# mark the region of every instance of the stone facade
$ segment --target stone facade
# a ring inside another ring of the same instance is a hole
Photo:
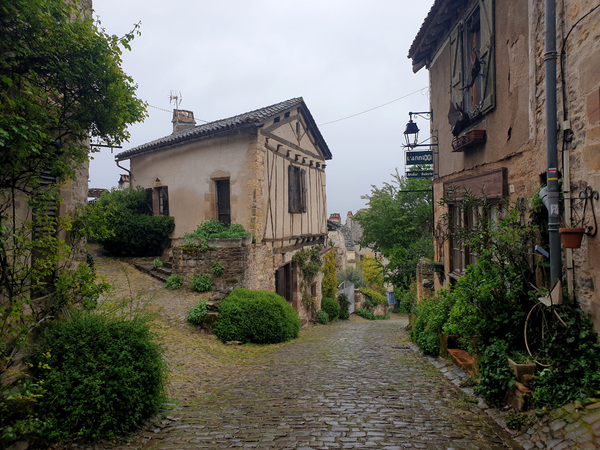
[[[307,315],[301,303],[298,269],[292,259],[296,251],[326,244],[326,163],[332,156],[316,124],[302,98],[297,98],[229,118],[197,126],[193,126],[193,113],[186,110],[181,120],[178,112],[173,115],[179,122],[188,121],[184,128],[177,127],[172,134],[118,154],[116,161],[130,160],[132,186],[145,188],[154,213],[173,216],[175,220],[175,228],[171,236],[172,243],[196,229],[202,222],[213,219],[242,226],[254,236],[256,244],[250,249],[229,251],[231,255],[214,254],[232,261],[230,266],[238,271],[233,285],[275,291],[292,303],[301,315]],[[177,256],[181,258],[180,270],[195,269],[199,264],[205,271],[209,262],[195,261],[176,249]],[[321,290],[311,286],[315,302],[320,303]]]
[[[408,52],[415,71],[424,67],[429,70],[430,85],[431,129],[438,138],[438,153],[434,158],[435,173],[433,182],[434,198],[439,200],[451,186],[477,191],[484,189],[490,199],[506,198],[513,204],[522,199],[530,199],[546,181],[546,126],[544,2],[540,0],[514,0],[509,7],[499,0],[437,0]],[[593,0],[566,0],[556,5],[557,64],[557,101],[559,168],[565,201],[560,226],[572,226],[583,203],[578,201],[569,202],[569,197],[577,198],[586,186],[597,192],[600,188],[600,43],[600,9]],[[569,290],[573,292],[583,308],[591,314],[596,328],[600,331],[600,271],[600,238],[586,236],[580,249],[562,249],[564,279]],[[438,232],[436,244],[436,261],[443,261],[446,272],[443,283],[436,276],[436,289],[451,282],[463,273],[465,267],[457,263],[447,240]],[[460,43],[476,27],[487,44],[478,49],[477,56],[460,54]],[[476,130],[486,132],[485,140],[463,148],[453,145],[455,137],[462,138]],[[470,120],[461,130],[451,118],[453,105],[460,101]],[[468,87],[467,56],[481,65],[473,86]],[[442,216],[448,210],[435,202],[435,219],[439,232],[442,227]],[[594,225],[594,219],[588,206],[586,225]]]

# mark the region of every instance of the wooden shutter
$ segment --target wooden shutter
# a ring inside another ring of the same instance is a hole
[[[300,172],[299,182],[300,192],[300,212],[305,213],[307,210],[307,201],[308,193],[306,179],[306,169],[302,169]]]
[[[481,113],[485,113],[491,110],[495,107],[495,62],[494,39],[494,0],[480,0],[480,23],[481,43],[480,52],[482,80],[482,94]]]
[[[464,109],[463,98],[463,90],[462,92],[463,83],[463,25],[459,24],[450,34],[451,66],[451,100],[454,105]]]
[[[168,186],[163,186],[159,188],[160,204],[161,205],[160,212],[161,215],[169,216],[169,211],[168,190]]]
[[[151,188],[147,188],[145,189],[146,197],[146,204],[148,211],[149,215],[153,215],[153,189]]]

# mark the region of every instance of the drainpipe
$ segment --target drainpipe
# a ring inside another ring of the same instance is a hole
[[[119,164],[119,160],[115,160],[117,166],[122,169],[126,171],[129,175],[129,187],[132,188],[132,175],[130,170],[120,165]]]
[[[557,147],[556,70],[557,53],[556,48],[556,9],[555,0],[545,0],[545,52],[544,56],[545,64],[546,121],[547,173],[549,223],[548,224],[549,234],[551,285],[554,285],[555,281],[561,279],[561,243],[559,233],[560,218],[559,209],[558,157]]]

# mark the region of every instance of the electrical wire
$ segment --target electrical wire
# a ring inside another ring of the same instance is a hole
[[[381,108],[398,101],[406,98],[417,93],[422,92],[429,89],[427,86],[418,90],[405,95],[380,105],[358,113],[328,122],[317,125],[319,126],[323,126],[335,123],[355,117],[375,110]]]
[[[322,123],[317,126],[323,126],[335,123],[342,121],[362,115],[375,110],[384,107],[418,93],[421,93],[429,89],[428,87],[424,87],[403,96],[363,111],[347,116],[328,122]],[[158,110],[170,113],[173,111],[147,104],[147,106]],[[199,119],[195,119],[205,123],[209,123],[210,122],[205,120]]]

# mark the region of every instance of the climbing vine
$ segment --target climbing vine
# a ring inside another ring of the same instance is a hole
[[[299,251],[293,256],[292,260],[296,262],[300,269],[300,278],[301,276],[300,286],[302,294],[302,304],[310,308],[314,313],[316,300],[311,295],[311,287],[314,280],[322,268],[322,262],[320,256],[321,247],[313,247],[309,249],[303,249]]]

